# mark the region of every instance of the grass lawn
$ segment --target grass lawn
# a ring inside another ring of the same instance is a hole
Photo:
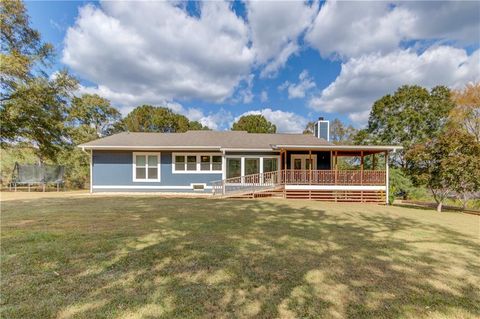
[[[111,197],[80,195],[58,195],[50,198],[25,196],[10,200],[3,194],[1,221],[1,300],[2,318],[311,318],[480,318],[480,216],[457,213],[437,213],[432,210],[353,204],[343,204],[280,200],[228,200],[161,198],[151,196]]]

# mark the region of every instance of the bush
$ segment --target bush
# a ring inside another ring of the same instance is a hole
[[[427,191],[423,188],[419,187],[415,187],[410,179],[401,169],[397,168],[390,168],[389,185],[389,203],[392,204],[395,198],[408,199],[419,199],[427,197]]]

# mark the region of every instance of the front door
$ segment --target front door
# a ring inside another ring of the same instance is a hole
[[[317,170],[317,159],[316,155],[312,154],[311,156],[308,154],[291,154],[291,171],[288,178],[290,183],[297,184],[303,184],[310,183],[311,175],[310,170]]]
[[[311,159],[312,163],[310,163],[310,155],[308,154],[292,154],[291,157],[291,169],[296,170],[311,170],[309,169],[316,170],[317,168],[317,156],[314,154],[311,155]]]

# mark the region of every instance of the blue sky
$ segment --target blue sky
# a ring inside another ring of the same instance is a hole
[[[439,84],[458,89],[469,82],[480,82],[480,4],[476,2],[276,2],[142,2],[40,1],[26,3],[33,26],[39,30],[45,40],[54,44],[57,53],[51,73],[66,67],[82,81],[78,93],[97,93],[107,98],[125,114],[138,105],[147,104],[166,106],[214,129],[227,129],[235,119],[243,114],[256,113],[262,114],[284,132],[300,132],[308,121],[320,116],[339,118],[358,127],[365,125],[372,102],[403,84],[418,84],[429,88]]]

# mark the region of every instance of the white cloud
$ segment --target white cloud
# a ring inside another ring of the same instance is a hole
[[[233,121],[237,121],[241,116],[254,114],[258,114],[262,115],[269,121],[276,125],[278,132],[289,133],[302,133],[308,121],[308,120],[301,116],[292,112],[288,112],[279,110],[273,110],[270,108],[264,108],[266,109],[248,111],[236,117]]]
[[[307,91],[315,87],[316,85],[312,78],[309,75],[307,70],[303,70],[299,76],[299,82],[296,84],[286,81],[277,88],[281,91],[287,88],[288,94],[288,99],[299,98],[304,98]]]
[[[268,92],[264,90],[263,90],[260,95],[260,98],[261,102],[265,102],[268,101]]]
[[[220,109],[219,111],[202,117],[199,121],[201,124],[207,126],[211,129],[216,130],[228,130],[233,122],[234,118],[230,111],[228,111],[224,109]]]
[[[459,87],[470,81],[480,81],[480,49],[469,56],[465,50],[446,46],[439,46],[427,50],[420,55],[411,50],[398,50],[387,55],[373,54],[351,59],[342,65],[340,74],[329,86],[322,91],[320,95],[310,100],[309,105],[314,110],[330,113],[334,112],[349,114],[350,119],[364,123],[368,117],[368,111],[375,100],[405,84],[411,85],[415,84],[430,88],[437,85],[445,85],[451,87]]]
[[[279,69],[283,67],[290,56],[299,50],[297,42],[298,38],[310,24],[318,9],[318,3],[315,1],[309,4],[302,1],[250,1],[246,3],[248,21],[250,26],[253,49],[255,53],[257,63],[261,65],[265,65],[261,73],[261,77],[270,77],[275,76]]]
[[[450,41],[466,44],[478,43],[479,36],[480,4],[474,1],[470,2],[455,1],[433,2],[426,1],[422,2],[405,1],[401,2],[345,2],[327,1],[321,8],[313,24],[307,33],[305,39],[325,57],[338,56],[342,58],[357,57],[363,54],[378,53],[384,54],[397,50],[403,41],[430,40],[443,42]]]
[[[200,17],[190,16],[185,9],[168,2],[102,2],[101,9],[90,4],[82,7],[74,26],[69,28],[66,35],[62,61],[83,77],[97,84],[99,89],[132,103],[195,98],[212,101],[222,101],[231,96],[238,84],[247,79],[255,56],[249,46],[249,30],[242,18],[237,17],[226,2],[208,2],[200,4]]]
[[[213,102],[252,103],[256,86],[255,72],[259,71],[261,78],[275,77],[292,56],[301,52],[303,41],[320,52],[323,57],[340,57],[343,63],[340,74],[321,94],[310,100],[310,107],[324,112],[348,113],[353,121],[365,123],[371,105],[374,100],[404,84],[417,84],[430,87],[439,84],[453,86],[479,79],[479,50],[469,56],[464,49],[453,48],[469,45],[477,48],[479,36],[480,2],[449,2],[338,2],[328,1],[321,6],[315,1],[247,1],[245,17],[239,17],[227,2],[204,2],[195,4],[195,14],[188,14],[185,3],[156,1],[146,2],[101,2],[101,6],[87,5],[81,8],[75,24],[67,30],[62,61],[79,75],[95,85],[91,87],[81,87],[80,91],[100,94],[107,98],[125,114],[135,106],[142,104],[165,105],[214,129],[224,129],[231,123],[233,117],[229,110],[206,114],[201,109],[183,107],[181,103],[190,99]],[[293,113],[268,109],[254,111],[273,118],[284,131],[302,131],[306,120]],[[316,83],[303,71],[298,83],[285,82],[280,88],[286,89],[290,99],[306,97]],[[263,103],[268,100],[267,91],[261,91],[259,98]],[[302,122],[297,128],[294,120]]]
[[[115,93],[110,91],[104,87],[87,87],[80,85],[75,95],[90,94],[97,94],[108,99],[113,102],[113,105],[118,108],[122,115],[125,116],[135,108],[135,107],[140,105],[136,100],[141,99],[143,104],[148,104],[170,108],[172,111],[185,116],[192,121],[197,121],[213,130],[221,130],[227,128],[227,126],[231,124],[233,117],[231,113],[222,109],[205,114],[204,111],[199,108],[191,107],[184,107],[181,103],[164,100],[159,100],[158,97],[152,96],[134,96],[126,94]],[[115,101],[125,101],[125,104],[115,104]],[[132,100],[132,104],[128,102]]]
[[[244,84],[244,87],[243,87],[238,90],[238,97],[232,99],[233,102],[241,101],[245,104],[247,104],[251,103],[254,97],[254,95],[252,92],[254,78],[254,74],[250,74],[246,79],[243,84]]]
[[[260,78],[273,78],[277,76],[279,69],[283,68],[287,62],[290,56],[296,53],[299,49],[297,43],[290,42],[283,48],[277,56],[264,66],[260,74]]]

